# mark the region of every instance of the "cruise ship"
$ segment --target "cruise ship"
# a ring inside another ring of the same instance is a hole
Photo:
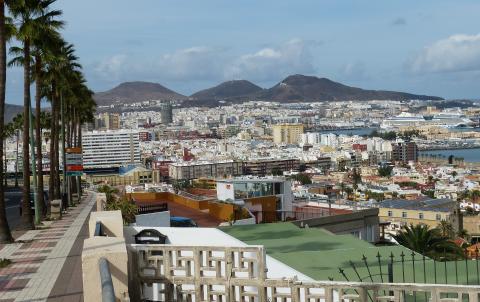
[[[393,117],[388,118],[384,120],[383,121],[380,126],[383,129],[388,129],[404,127],[411,126],[419,126],[424,125],[426,121],[424,117],[423,116],[410,113],[406,112],[402,112],[400,115]]]
[[[474,122],[466,117],[460,110],[445,110],[433,116],[427,117],[420,115],[404,112],[397,116],[388,118],[383,121],[380,126],[383,129],[391,129],[403,127],[414,127],[430,125],[433,126],[437,126],[447,128],[470,127],[474,126]]]
[[[446,110],[433,116],[432,123],[438,126],[449,128],[468,127],[472,127],[474,124],[474,122],[466,117],[460,110]]]

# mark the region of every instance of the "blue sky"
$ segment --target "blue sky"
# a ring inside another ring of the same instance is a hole
[[[372,89],[386,89],[443,96],[447,98],[480,98],[480,0],[445,1],[441,0],[408,1],[362,0],[136,0],[58,0],[56,6],[63,10],[67,24],[64,30],[65,39],[75,44],[89,84],[94,91],[107,90],[124,81],[140,80],[157,82],[186,95],[230,79],[247,79],[263,87],[269,87],[289,75],[297,73],[326,77],[350,85]],[[11,69],[8,75],[7,102],[22,103],[22,77],[20,69]]]

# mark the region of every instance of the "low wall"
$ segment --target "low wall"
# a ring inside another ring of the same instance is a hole
[[[132,193],[126,193],[127,198],[132,199],[139,203],[160,202],[173,202],[184,206],[193,209],[208,212],[212,216],[220,220],[225,221],[229,221],[232,217],[234,213],[235,207],[233,204],[215,202],[214,200],[196,200],[180,195],[169,192],[136,192]]]

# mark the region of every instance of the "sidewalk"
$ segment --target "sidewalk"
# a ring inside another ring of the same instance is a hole
[[[41,230],[33,230],[29,231],[17,239],[17,243],[6,245],[0,252],[0,258],[10,259],[13,263],[0,270],[0,302],[35,301],[76,301],[82,301],[82,275],[80,258],[83,241],[78,235],[85,235],[87,219],[92,208],[95,203],[94,193],[89,193],[77,207],[70,208],[68,213],[60,220],[53,222],[49,228]],[[72,292],[72,281],[75,285]],[[69,293],[73,296],[66,297]]]

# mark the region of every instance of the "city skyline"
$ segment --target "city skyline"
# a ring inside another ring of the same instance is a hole
[[[80,55],[90,87],[97,92],[107,90],[124,81],[148,81],[157,82],[185,95],[233,79],[247,79],[263,87],[269,87],[289,75],[297,73],[329,78],[342,83],[367,89],[384,89],[441,96],[447,98],[478,98],[477,82],[480,74],[480,35],[475,29],[479,22],[475,14],[480,4],[473,1],[428,1],[409,6],[404,3],[373,1],[366,3],[323,1],[284,2],[280,4],[270,1],[226,4],[221,1],[211,1],[200,4],[190,0],[182,3],[147,1],[133,8],[127,1],[104,1],[95,4],[96,10],[90,10],[89,0],[81,3],[64,1],[56,3],[68,19],[64,33],[75,45]],[[15,104],[22,103],[21,69],[8,69],[7,102]],[[83,21],[86,13],[89,17],[88,22]],[[448,22],[449,18],[457,21]]]

